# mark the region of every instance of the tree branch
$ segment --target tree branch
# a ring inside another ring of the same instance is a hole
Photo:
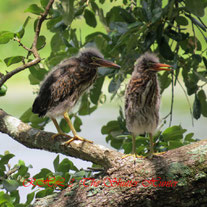
[[[9,115],[0,108],[0,131],[7,134],[15,140],[30,148],[42,149],[52,152],[60,153],[96,163],[104,167],[106,171],[104,175],[94,180],[99,183],[97,186],[91,186],[91,180],[85,181],[86,187],[80,182],[76,183],[73,187],[69,187],[59,193],[54,194],[37,200],[33,206],[37,207],[41,206],[56,207],[54,206],[64,207],[68,206],[72,207],[83,206],[111,206],[115,207],[134,206],[138,206],[142,207],[149,206],[155,206],[162,207],[169,206],[174,207],[180,206],[185,207],[200,206],[207,203],[207,197],[203,195],[206,193],[207,185],[207,139],[169,151],[159,156],[155,156],[151,159],[143,158],[137,158],[136,160],[131,156],[121,160],[123,154],[106,148],[102,146],[80,141],[73,141],[69,146],[64,144],[65,139],[62,136],[54,140],[50,137],[54,134],[36,129],[35,129],[16,118]],[[137,182],[137,185],[131,187],[130,182]],[[164,187],[154,186],[161,183],[165,183]],[[152,179],[159,180],[153,185]],[[166,182],[169,182],[169,186],[166,186]]]
[[[87,142],[77,141],[79,140],[73,141],[70,145],[66,145],[63,143],[67,140],[64,137],[60,136],[54,139],[51,138],[54,133],[44,131],[32,128],[30,125],[24,123],[20,120],[14,117],[9,115],[0,108],[0,132],[7,134],[15,140],[29,148],[41,149],[52,152],[60,153],[84,160],[93,162],[102,166],[107,169],[111,167],[116,165],[116,159],[120,159],[123,154],[106,148],[102,146],[94,144],[91,144]]]
[[[37,23],[34,39],[32,45],[32,49],[27,48],[24,46],[19,42],[22,47],[28,51],[31,51],[33,54],[35,58],[35,59],[17,68],[10,72],[9,72],[0,79],[0,87],[10,78],[14,75],[20,72],[25,69],[37,64],[41,61],[41,59],[38,52],[37,47],[37,42],[40,32],[43,21],[45,20],[54,2],[54,0],[50,0],[47,5],[45,10],[43,14],[42,13]]]

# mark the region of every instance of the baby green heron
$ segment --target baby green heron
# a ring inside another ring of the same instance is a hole
[[[132,135],[132,154],[136,155],[136,141],[135,139],[137,135],[148,133],[150,138],[150,145],[149,158],[153,157],[153,135],[158,125],[159,121],[160,94],[160,90],[156,72],[163,70],[171,71],[170,65],[164,64],[159,63],[159,59],[152,53],[147,52],[138,58],[135,65],[134,70],[132,74],[131,79],[128,84],[127,89],[125,95],[125,109],[126,125],[128,130]]]
[[[93,48],[88,48],[80,51],[77,57],[72,57],[63,61],[58,65],[50,72],[42,83],[40,89],[39,93],[34,102],[32,108],[32,112],[37,114],[41,117],[43,116],[47,116],[51,118],[58,132],[53,138],[59,135],[63,135],[71,138],[71,136],[63,133],[57,122],[55,118],[58,116],[63,115],[74,136],[74,137],[66,142],[68,144],[76,139],[92,143],[91,141],[84,139],[78,136],[76,131],[69,117],[68,113],[73,107],[77,102],[80,96],[93,84],[97,77],[97,68],[102,66],[107,67],[111,67],[120,68],[120,66],[112,62],[105,60],[102,55],[97,49]]]

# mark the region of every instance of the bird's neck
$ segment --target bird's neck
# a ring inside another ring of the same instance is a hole
[[[145,82],[149,82],[147,81],[153,80],[157,82],[157,74],[153,72],[153,73],[146,72],[142,72],[140,73],[136,73],[136,77],[135,78],[141,79]]]

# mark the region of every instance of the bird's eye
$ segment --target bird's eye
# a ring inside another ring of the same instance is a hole
[[[91,58],[93,62],[100,60],[101,58],[94,56],[91,57]]]

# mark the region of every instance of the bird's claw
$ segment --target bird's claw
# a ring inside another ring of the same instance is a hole
[[[125,159],[126,157],[133,156],[135,158],[133,159],[139,158],[143,158],[145,157],[141,155],[137,155],[136,153],[132,154],[127,154],[123,156],[122,155],[122,159]]]
[[[153,154],[157,156],[165,154],[166,152],[167,151],[163,152],[157,152]]]
[[[75,140],[79,140],[85,142],[93,143],[93,141],[88,140],[81,137],[77,135],[76,135],[69,140],[64,143],[64,144],[69,145],[71,142]]]
[[[64,136],[69,138],[69,139],[73,138],[71,136],[64,133],[58,133],[53,135],[52,134],[52,139],[54,139],[58,136]]]

